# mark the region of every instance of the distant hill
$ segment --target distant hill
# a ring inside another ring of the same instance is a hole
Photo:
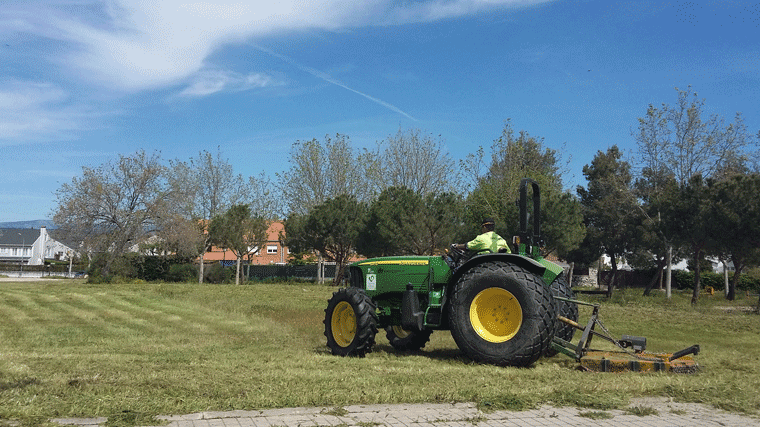
[[[0,222],[0,228],[17,228],[21,229],[30,228],[38,229],[44,226],[49,229],[53,229],[57,228],[57,227],[52,220],[41,219],[41,220],[18,221],[12,222]]]

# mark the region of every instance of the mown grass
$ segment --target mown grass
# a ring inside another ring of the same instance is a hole
[[[703,298],[695,308],[689,304],[690,295],[677,294],[669,301],[659,294],[646,299],[633,292],[617,292],[611,301],[602,301],[601,318],[612,333],[648,336],[649,350],[671,352],[698,343],[703,349],[697,358],[703,370],[695,375],[659,374],[608,374],[579,372],[574,361],[562,355],[540,360],[533,368],[524,369],[477,365],[461,354],[448,332],[436,331],[424,351],[406,354],[393,351],[381,331],[375,351],[363,359],[331,356],[323,335],[324,307],[334,289],[328,286],[267,284],[245,285],[139,284],[91,285],[71,280],[44,282],[0,283],[0,426],[13,420],[24,425],[39,425],[58,417],[108,417],[110,425],[154,425],[153,416],[214,410],[257,409],[319,405],[333,411],[350,404],[422,402],[475,402],[484,410],[533,408],[543,403],[570,405],[597,411],[624,408],[634,396],[667,396],[679,401],[699,402],[735,412],[760,415],[760,316],[728,308],[752,304],[744,299],[730,304],[719,297]],[[590,311],[581,307],[582,323]]]

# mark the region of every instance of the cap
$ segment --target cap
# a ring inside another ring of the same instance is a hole
[[[490,218],[486,218],[483,220],[481,225],[494,225],[495,223],[494,219],[489,217]]]

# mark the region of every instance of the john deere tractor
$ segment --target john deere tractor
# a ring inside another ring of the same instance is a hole
[[[576,322],[578,315],[577,305],[571,301],[573,294],[562,273],[564,269],[540,256],[539,247],[543,244],[540,232],[540,191],[537,182],[526,178],[520,182],[520,233],[513,239],[516,253],[491,253],[474,255],[457,249],[454,244],[444,256],[408,256],[373,258],[353,263],[349,268],[349,286],[334,293],[328,304],[324,323],[327,343],[333,354],[344,356],[363,356],[372,350],[378,330],[383,328],[391,345],[398,350],[418,350],[425,346],[434,330],[449,330],[460,349],[474,361],[499,365],[529,366],[543,355],[553,355],[556,351],[551,345],[554,335],[570,342],[575,328],[556,320],[558,314]],[[527,192],[529,184],[532,188],[533,205],[532,230],[528,230]]]

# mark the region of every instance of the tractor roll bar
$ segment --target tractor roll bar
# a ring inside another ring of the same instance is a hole
[[[527,245],[539,244],[541,239],[540,234],[540,190],[537,182],[529,178],[523,178],[520,183],[519,191],[520,195],[519,203],[520,217],[520,238],[524,240]],[[532,184],[533,206],[533,216],[532,220],[533,226],[533,231],[532,235],[528,233],[527,188],[528,183]]]

